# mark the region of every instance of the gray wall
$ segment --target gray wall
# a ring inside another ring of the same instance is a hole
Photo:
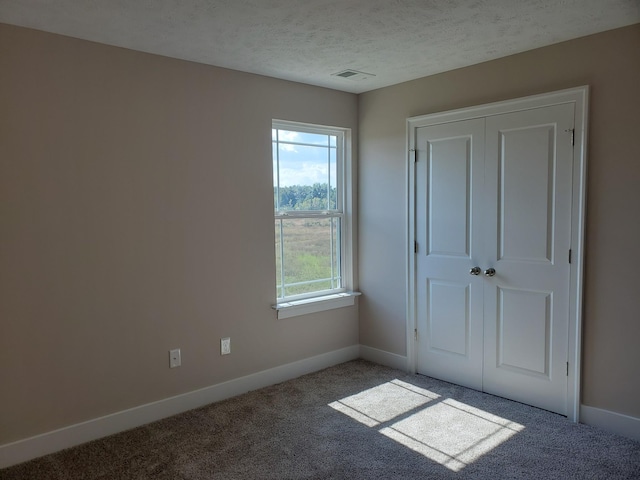
[[[0,24],[0,445],[5,443],[358,343],[357,306],[278,321],[270,305],[275,301],[274,227],[272,206],[271,119],[276,118],[352,128],[357,146],[357,95],[350,94],[170,59]],[[182,348],[182,368],[168,369],[168,349]],[[232,337],[232,355],[220,357],[218,343],[222,336]]]
[[[591,85],[588,157],[588,180],[582,393],[582,404],[640,417],[640,316],[640,291],[635,253],[640,243],[640,141],[640,25],[627,27],[366,93],[360,96],[360,170],[359,175],[360,201],[360,287],[364,295],[360,304],[360,339],[362,344],[401,355],[406,355],[405,301],[406,283],[406,123],[407,117],[481,104],[583,85]]]

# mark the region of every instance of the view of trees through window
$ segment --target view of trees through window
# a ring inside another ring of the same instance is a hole
[[[296,185],[285,187],[278,189],[274,188],[274,202],[276,201],[275,197],[279,190],[280,202],[279,206],[281,211],[296,210],[300,211],[309,210],[320,210],[335,209],[337,192],[335,186],[331,187],[326,184],[302,185]]]
[[[272,128],[273,157],[277,295],[279,299],[305,294],[341,288],[340,247],[340,233],[342,221],[341,202],[338,185],[339,140],[337,134]]]

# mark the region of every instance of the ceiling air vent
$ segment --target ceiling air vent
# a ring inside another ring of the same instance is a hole
[[[349,69],[331,75],[334,76],[343,78],[351,80],[364,80],[370,77],[374,77],[374,74],[367,73]]]

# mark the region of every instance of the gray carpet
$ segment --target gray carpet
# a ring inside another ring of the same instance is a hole
[[[61,480],[164,479],[179,480],[226,479],[513,479],[640,479],[640,443],[587,426],[569,423],[564,417],[517,403],[418,375],[412,375],[363,361],[355,361],[195,410],[0,471],[0,480],[57,479]]]

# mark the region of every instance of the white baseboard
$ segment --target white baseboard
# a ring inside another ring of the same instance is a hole
[[[393,368],[405,371],[408,370],[407,357],[363,345],[360,345],[360,358]]]
[[[108,415],[0,446],[0,468],[4,468],[90,441],[120,432],[237,395],[285,381],[335,365],[359,358],[360,354],[359,344],[301,360],[215,385]]]
[[[597,427],[610,432],[633,439],[640,442],[640,418],[630,416],[606,410],[584,405],[580,406],[580,422],[586,424]]]

